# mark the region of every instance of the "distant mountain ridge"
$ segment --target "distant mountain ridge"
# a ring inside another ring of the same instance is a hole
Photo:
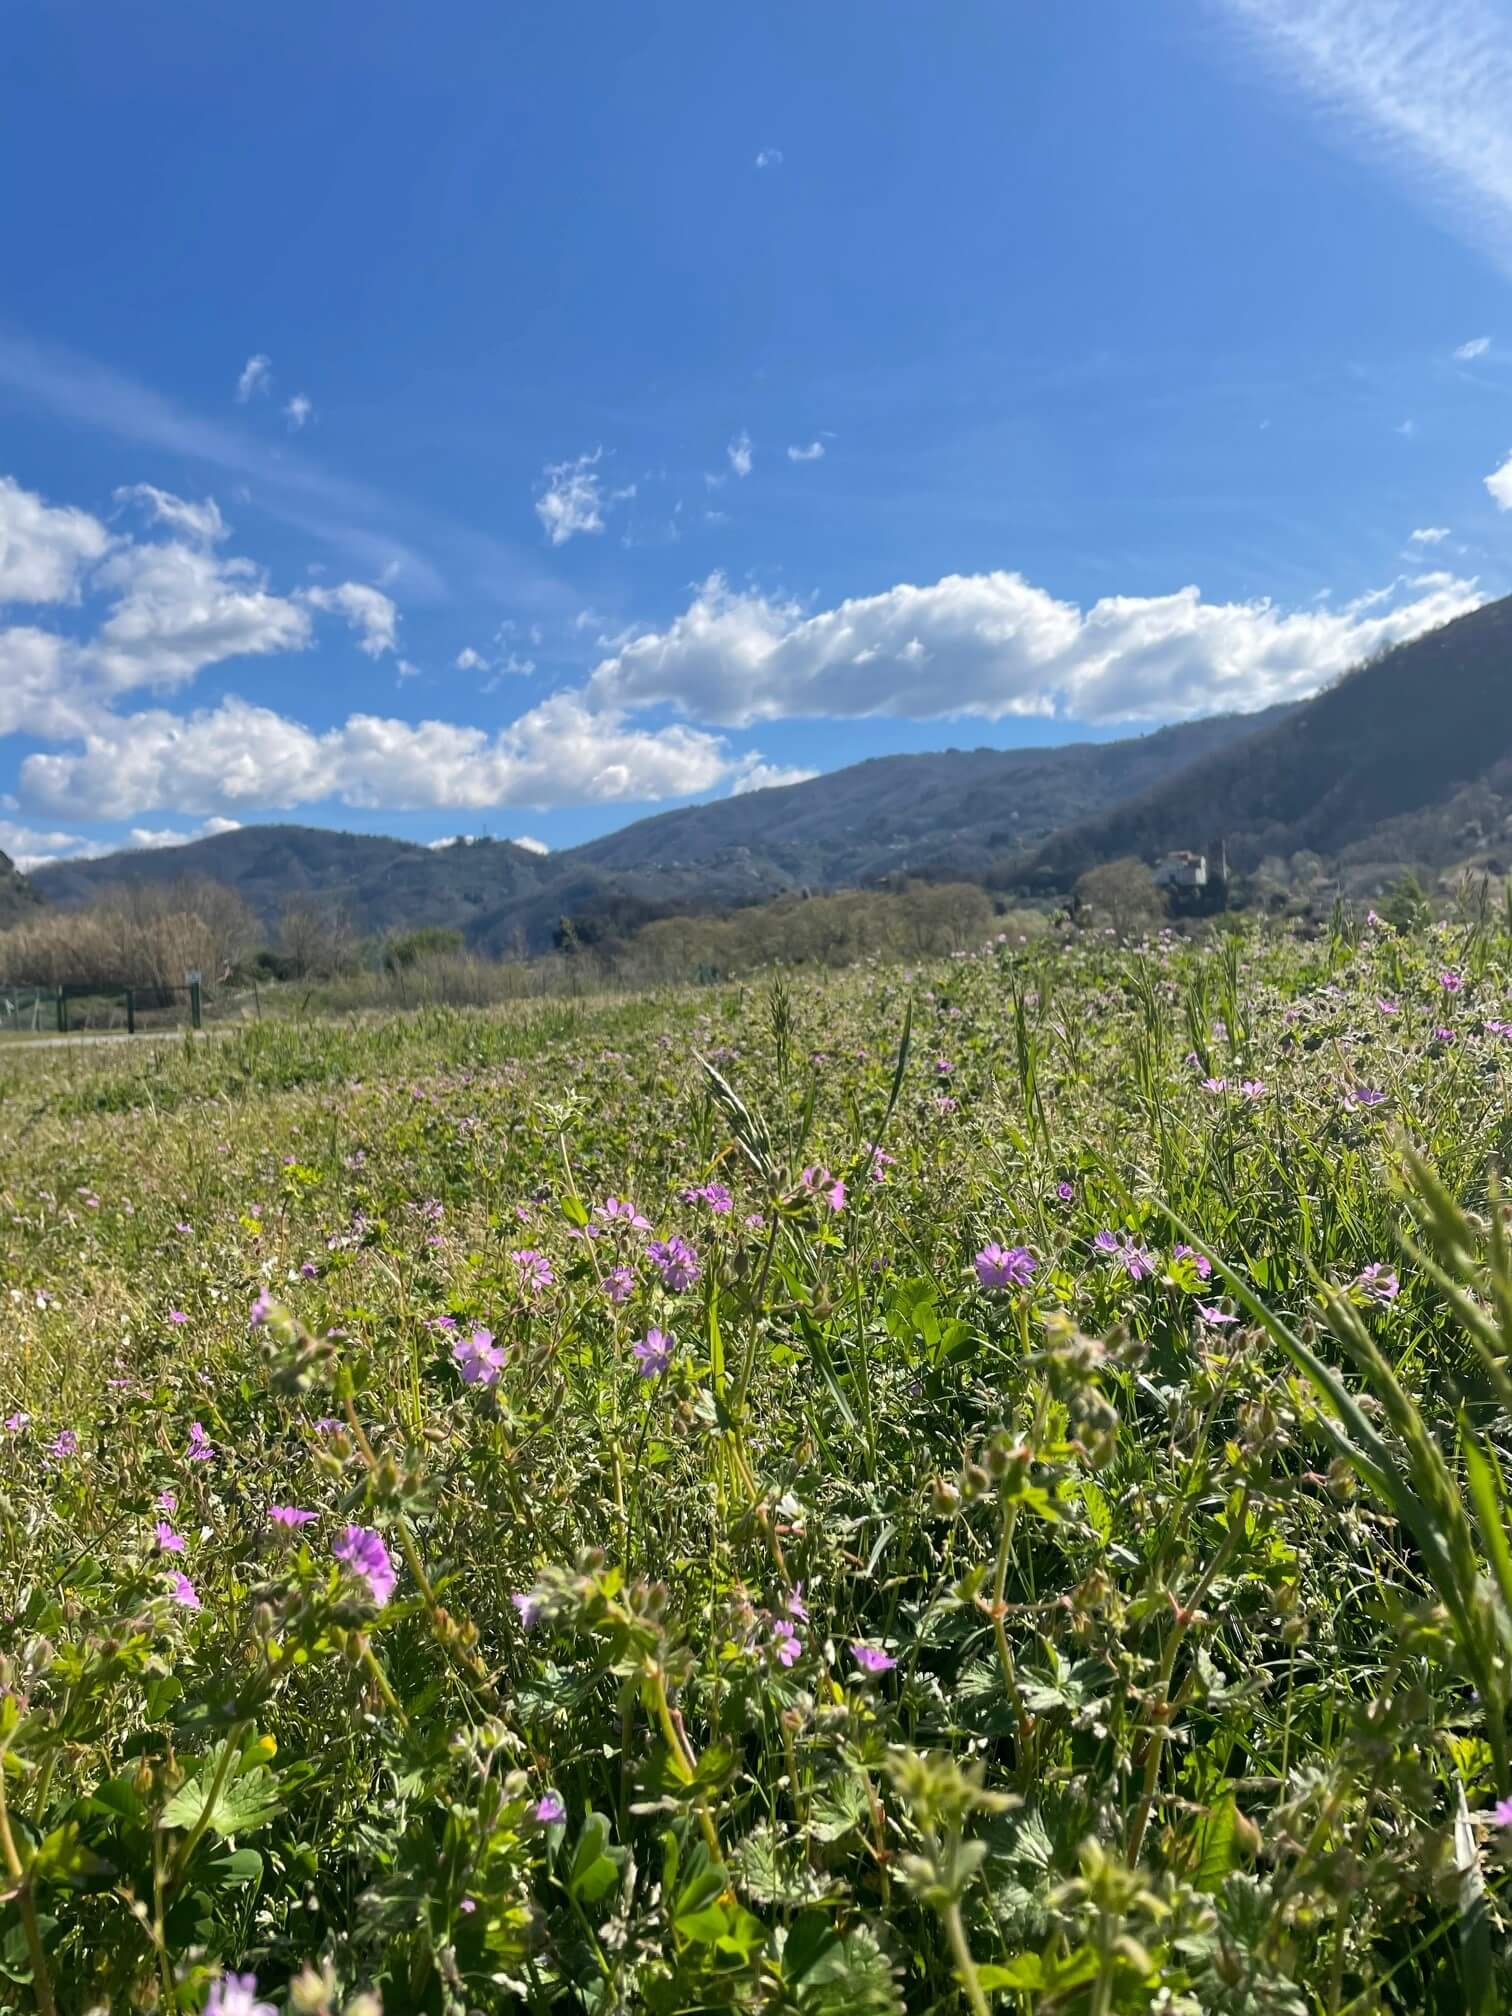
[[[1121,855],[1152,859],[1173,848],[1205,846],[1222,836],[1233,867],[1250,871],[1268,857],[1311,852],[1350,868],[1447,867],[1478,856],[1491,865],[1512,864],[1512,596],[1472,611],[1361,666],[1315,697],[1112,808],[1067,826],[1042,843],[1022,878],[1025,887],[1047,893],[1065,889],[1083,869]]]
[[[1145,792],[1194,761],[1205,761],[1284,709],[1264,715],[1214,717],[1116,741],[1030,749],[957,751],[877,758],[799,783],[657,814],[574,849],[544,856],[499,839],[440,847],[295,825],[252,825],[174,847],[47,864],[30,877],[37,895],[59,907],[82,907],[121,883],[161,883],[198,875],[233,886],[269,927],[290,903],[341,907],[365,934],[435,925],[460,929],[474,948],[504,957],[547,950],[564,915],[580,921],[587,935],[631,929],[657,915],[734,907],[799,887],[830,888],[866,883],[892,873],[976,879],[1002,860],[1018,860],[1068,821]]]

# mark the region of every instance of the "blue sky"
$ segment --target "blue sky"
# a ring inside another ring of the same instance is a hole
[[[177,0],[45,0],[8,17],[0,173],[10,190],[0,357],[0,846],[28,861],[276,817],[431,837],[488,830],[562,846],[654,809],[892,751],[1104,736],[1308,692],[1362,655],[1507,589],[1512,391],[1512,0],[1062,0],[1055,6],[575,4],[547,8],[269,0],[250,17]]]

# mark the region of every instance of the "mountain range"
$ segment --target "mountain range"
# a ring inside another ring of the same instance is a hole
[[[798,888],[831,888],[866,883],[894,874],[978,880],[995,864],[1020,859],[1066,823],[1147,793],[1193,764],[1209,761],[1268,717],[1230,715],[1192,722],[1138,737],[1041,749],[949,751],[875,759],[805,781],[655,815],[573,849],[543,855],[505,840],[478,839],[434,846],[295,825],[256,825],[166,848],[46,864],[29,877],[34,894],[50,905],[80,908],[119,886],[204,877],[232,886],[270,928],[289,906],[340,907],[363,934],[435,925],[460,929],[472,947],[501,957],[549,948],[565,916],[582,938],[624,934],[656,916],[738,906]]]
[[[799,888],[840,888],[898,875],[979,881],[1001,891],[1055,898],[1098,861],[1223,844],[1238,871],[1310,853],[1336,864],[1359,887],[1408,865],[1438,869],[1468,860],[1502,872],[1512,859],[1512,598],[1503,599],[1386,653],[1306,702],[1214,717],[1120,740],[1046,748],[956,750],[873,759],[802,782],[657,814],[570,850],[546,855],[501,839],[460,840],[435,846],[295,825],[255,825],[170,848],[47,864],[23,880],[0,855],[0,924],[35,902],[78,908],[119,886],[204,876],[232,886],[270,928],[290,905],[341,909],[361,933],[453,926],[479,951],[509,957],[548,950],[567,918],[581,940],[625,935],[659,915],[732,908]]]

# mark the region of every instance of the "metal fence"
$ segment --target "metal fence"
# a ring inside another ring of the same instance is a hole
[[[129,986],[96,981],[71,983],[46,988],[0,987],[0,1033],[55,1031],[60,1034],[89,1030],[136,1031],[180,1026],[186,1018],[195,1030],[203,1025],[203,994],[197,977],[183,986]]]

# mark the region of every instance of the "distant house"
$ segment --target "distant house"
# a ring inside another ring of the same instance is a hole
[[[1191,891],[1205,889],[1208,882],[1208,870],[1206,856],[1188,851],[1177,851],[1161,856],[1153,869],[1153,879],[1157,887],[1174,890]]]

